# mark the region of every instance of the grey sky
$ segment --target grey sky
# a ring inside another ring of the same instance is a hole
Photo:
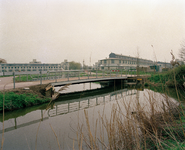
[[[178,56],[178,50],[182,42],[185,38],[185,1],[183,0],[126,0],[0,0],[0,58],[6,59],[8,63],[28,63],[34,58],[44,63],[59,63],[66,59],[69,61],[76,61],[82,63],[83,59],[88,66],[90,63],[90,55],[93,64],[100,59],[107,58],[110,52],[114,52],[120,54],[133,56],[137,56],[137,46],[139,49],[140,57],[148,59],[154,60],[154,50],[158,61],[170,61],[171,59],[170,51],[172,49],[176,57]],[[154,49],[150,46],[153,45]]]

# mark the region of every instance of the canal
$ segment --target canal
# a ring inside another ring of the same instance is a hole
[[[51,103],[27,108],[13,111],[5,113],[4,122],[4,142],[3,149],[19,150],[22,149],[60,149],[74,149],[72,148],[78,149],[77,135],[79,135],[79,128],[83,128],[85,135],[87,127],[86,124],[86,119],[84,113],[84,109],[88,114],[88,119],[92,129],[92,133],[94,130],[94,125],[97,119],[101,116],[106,116],[107,119],[111,117],[112,106],[120,105],[122,113],[128,113],[126,106],[130,105],[130,113],[134,111],[139,101],[141,107],[146,111],[150,111],[148,99],[152,98],[155,99],[155,106],[159,107],[164,99],[166,98],[164,94],[147,89],[126,88],[121,88],[120,86],[114,87],[103,87],[99,84],[95,83],[85,83],[87,84],[82,84],[70,86],[64,91],[62,91],[63,95],[60,96],[58,100]],[[3,118],[1,113],[0,120],[0,139],[2,142],[3,124]],[[176,101],[172,98],[169,98],[174,102]],[[75,93],[71,94],[69,93],[75,91]],[[80,94],[79,91],[83,91]]]

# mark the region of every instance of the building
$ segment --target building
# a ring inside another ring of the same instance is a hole
[[[0,72],[16,72],[33,71],[60,71],[65,69],[69,69],[68,67],[68,63],[66,59],[64,62],[63,62],[59,64],[47,64],[36,61],[36,60],[35,58],[32,62],[28,63],[0,63]]]
[[[96,67],[100,70],[109,70],[124,69],[128,70],[129,69],[136,69],[138,63],[140,67],[147,67],[153,65],[153,61],[145,59],[135,57],[127,56],[121,54],[120,56],[120,54],[110,53],[109,56],[109,58],[106,58],[99,61],[97,62],[95,67]]]
[[[166,71],[170,69],[171,67],[172,69],[172,65],[170,63],[158,61],[156,64],[157,64],[158,67],[159,65],[159,72],[164,71]]]

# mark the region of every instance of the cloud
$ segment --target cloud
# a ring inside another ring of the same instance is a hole
[[[1,1],[2,7],[0,16],[1,18],[1,24],[0,28],[2,32],[1,35],[1,47],[0,56],[10,62],[30,62],[34,57],[45,63],[59,63],[66,59],[83,63],[83,58],[88,65],[89,63],[89,58],[92,52],[92,63],[93,63],[108,56],[110,52],[134,56],[139,46],[140,56],[144,58],[153,59],[153,50],[150,45],[154,45],[154,49],[157,57],[160,61],[171,60],[170,52],[171,48],[177,56],[178,52],[178,49],[183,38],[185,32],[184,30],[185,24],[184,2],[179,0],[175,1],[135,1],[137,0],[129,1],[86,1],[54,1],[50,0],[44,1],[36,1],[20,0],[14,1],[9,0],[5,1]]]

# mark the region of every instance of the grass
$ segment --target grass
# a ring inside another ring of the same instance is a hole
[[[18,109],[30,106],[35,106],[33,105],[41,104],[47,102],[51,101],[50,100],[49,98],[46,99],[40,98],[39,99],[37,95],[29,94],[19,94],[21,95],[16,94],[13,92],[6,92],[4,95],[4,107],[5,111],[14,110],[14,109]],[[4,110],[3,109],[3,93],[0,93],[0,111]]]
[[[184,81],[185,69],[185,65],[181,66],[174,68],[171,70],[167,72],[163,73],[159,73],[154,75],[155,74],[151,75],[151,77],[149,79],[150,82],[159,83],[165,85],[169,87],[175,87],[175,81],[177,82],[176,85],[178,86],[182,86],[185,80]]]

